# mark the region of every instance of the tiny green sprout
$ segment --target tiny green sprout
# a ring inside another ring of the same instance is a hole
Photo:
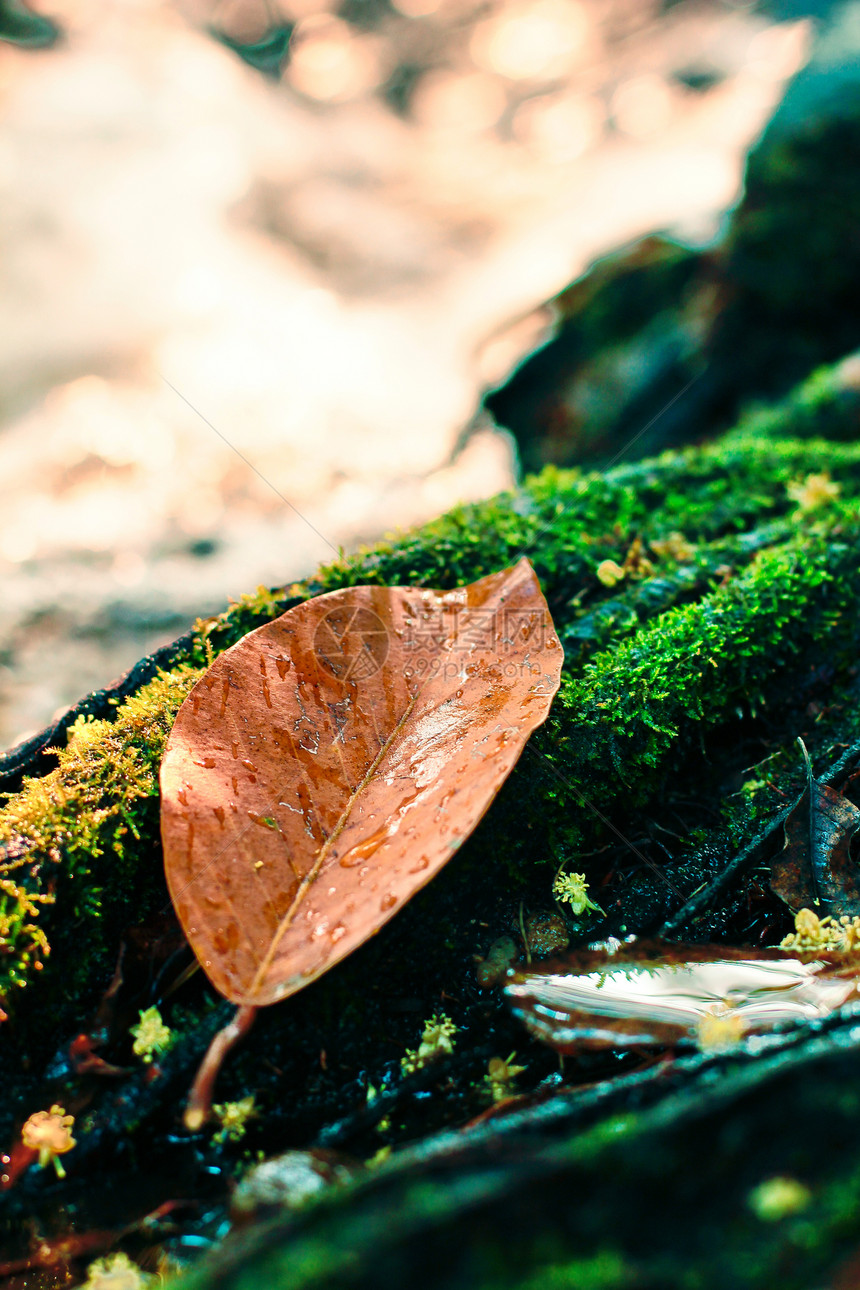
[[[458,1028],[444,1013],[439,1013],[430,1018],[425,1024],[421,1042],[417,1050],[407,1050],[401,1061],[401,1068],[405,1076],[414,1073],[433,1061],[453,1053],[454,1043],[453,1037]]]
[[[251,1095],[239,1101],[213,1105],[212,1110],[221,1127],[213,1136],[213,1142],[219,1144],[229,1141],[237,1142],[245,1135],[247,1128],[247,1122],[258,1114],[255,1104],[255,1096]]]
[[[379,1095],[379,1091],[372,1083],[368,1083],[366,1093],[366,1105],[369,1107],[375,1102]],[[391,1126],[390,1117],[386,1115],[379,1120],[376,1126],[376,1132],[387,1132]]]
[[[764,1222],[775,1222],[801,1212],[807,1208],[812,1198],[809,1189],[799,1181],[790,1177],[776,1176],[762,1182],[749,1193],[748,1200],[749,1206],[758,1219]]]
[[[152,1063],[154,1056],[164,1052],[172,1041],[172,1032],[164,1023],[157,1007],[153,1006],[140,1012],[140,1019],[137,1025],[129,1030],[134,1040],[133,1049],[135,1055],[140,1056],[145,1063]]]
[[[88,1266],[87,1279],[80,1290],[143,1290],[155,1283],[155,1278],[141,1270],[125,1253],[119,1252],[99,1259]]]
[[[514,1094],[513,1084],[518,1075],[525,1071],[527,1067],[512,1064],[516,1053],[512,1052],[506,1059],[496,1057],[489,1059],[487,1074],[483,1077],[487,1092],[491,1095],[493,1102],[502,1102]]]
[[[580,915],[587,910],[604,913],[601,907],[591,900],[588,894],[588,885],[584,874],[559,872],[554,881],[552,890],[555,897],[559,901],[569,903],[575,915]]]

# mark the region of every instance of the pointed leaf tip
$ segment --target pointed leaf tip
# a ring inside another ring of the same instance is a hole
[[[525,558],[511,568],[450,592],[403,587],[359,586],[307,601],[250,634],[218,658],[190,693],[177,716],[161,769],[162,830],[168,886],[185,932],[212,984],[229,999],[244,1005],[272,1004],[313,981],[372,935],[449,860],[482,817],[533,732],[545,719],[560,682],[563,652],[533,569]]]

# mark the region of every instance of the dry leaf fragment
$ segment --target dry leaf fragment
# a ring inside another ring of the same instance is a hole
[[[534,572],[525,558],[514,567],[452,592],[370,586],[345,589],[308,601],[248,635],[217,659],[191,692],[177,716],[161,769],[162,829],[168,885],[182,927],[213,985],[244,1010],[231,1039],[246,1029],[252,1008],[281,1000],[310,983],[372,935],[439,871],[473,830],[517,760],[531,732],[544,721],[560,681],[563,653]]]
[[[860,810],[848,799],[829,786],[815,781],[805,745],[799,740],[807,765],[807,787],[785,822],[785,848],[771,864],[771,888],[794,912],[806,908],[819,915],[852,916],[860,914],[860,869],[851,857],[851,841],[860,823]]]

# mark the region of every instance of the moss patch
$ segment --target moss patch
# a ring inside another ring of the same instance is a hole
[[[159,883],[145,869],[158,828],[158,770],[175,713],[202,670],[181,664],[174,672],[163,673],[118,707],[115,721],[80,719],[71,729],[68,745],[59,752],[59,767],[41,779],[29,779],[0,814],[0,838],[6,845],[3,934],[5,990],[24,986],[32,971],[41,971],[50,948],[38,919],[48,914],[53,939],[71,945],[86,940],[86,954],[64,954],[63,971],[66,989],[74,992],[108,942],[114,947],[117,921],[141,917]],[[50,906],[56,906],[58,916],[50,917]]]

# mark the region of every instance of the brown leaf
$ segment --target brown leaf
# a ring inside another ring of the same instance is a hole
[[[474,828],[512,768],[531,732],[544,721],[558,686],[563,654],[534,572],[525,558],[514,567],[452,592],[364,585],[312,599],[248,635],[217,659],[179,710],[162,765],[162,830],[168,886],[182,926],[212,983],[229,999],[246,1006],[274,1003],[310,983],[371,936],[440,870]]]
[[[785,822],[785,848],[771,864],[771,888],[794,912],[809,907],[819,914],[854,916],[860,914],[860,869],[850,855],[851,841],[860,823],[860,810],[848,799],[829,786],[816,782],[806,750],[800,740],[807,766],[807,788]]]

